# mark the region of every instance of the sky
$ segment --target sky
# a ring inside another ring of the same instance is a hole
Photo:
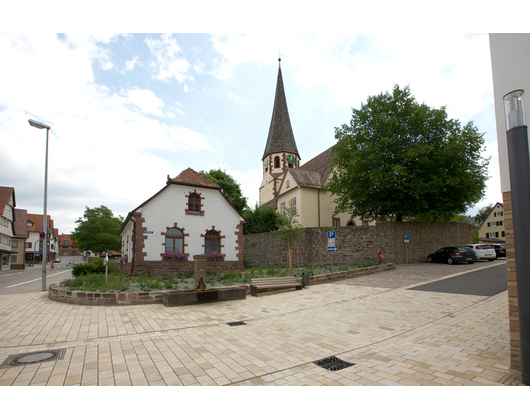
[[[482,206],[502,200],[497,153],[488,32],[474,34],[451,31],[414,32],[328,32],[240,32],[217,30],[207,34],[199,24],[197,32],[117,33],[85,30],[77,32],[71,23],[65,32],[15,30],[0,34],[0,55],[4,64],[0,67],[0,185],[15,187],[16,207],[42,215],[43,207],[46,130],[38,130],[28,125],[28,118],[50,125],[48,168],[48,211],[60,233],[71,233],[85,209],[104,205],[123,217],[164,187],[168,176],[174,177],[189,167],[196,171],[222,168],[237,181],[252,207],[257,203],[262,174],[262,157],[270,125],[280,56],[285,91],[290,117],[302,164],[335,144],[334,128],[350,121],[352,107],[357,109],[370,96],[391,90],[395,84],[408,85],[418,101],[437,108],[445,106],[450,118],[457,118],[464,124],[471,120],[485,134],[486,156],[491,156],[486,198],[467,212],[472,216]]]

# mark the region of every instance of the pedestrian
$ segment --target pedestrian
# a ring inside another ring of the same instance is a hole
[[[54,272],[54,262],[51,263],[51,268],[50,272]]]

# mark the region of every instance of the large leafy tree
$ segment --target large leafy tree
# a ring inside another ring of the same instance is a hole
[[[256,204],[254,209],[248,209],[244,210],[243,215],[247,222],[244,226],[244,234],[250,234],[274,231],[278,230],[278,225],[280,221],[280,216],[273,207],[266,205],[259,206]]]
[[[212,169],[208,172],[200,171],[200,175],[222,188],[224,194],[236,209],[241,213],[242,213],[245,208],[248,208],[247,199],[243,195],[239,184],[229,175],[224,171],[220,169]]]
[[[458,120],[448,118],[445,108],[436,109],[417,103],[408,86],[403,89],[396,85],[391,93],[387,92],[371,97],[358,109],[353,109],[350,123],[335,128],[335,136],[338,141],[333,150],[336,155],[333,161],[333,176],[326,187],[336,196],[336,212],[344,212],[366,219],[388,219],[400,221],[407,217],[427,221],[447,221],[457,214],[462,214],[484,196],[489,158],[483,158],[481,154],[485,149],[483,135],[471,122],[463,126]]]
[[[108,250],[120,251],[121,247],[121,238],[118,233],[124,221],[123,216],[115,217],[110,209],[103,205],[95,208],[88,208],[87,206],[83,216],[76,221],[78,225],[72,233],[71,239],[81,251],[92,251],[96,253],[106,252]]]
[[[477,213],[474,217],[475,221],[480,224],[482,224],[488,216],[493,208],[495,204],[491,203],[490,204],[479,209]]]

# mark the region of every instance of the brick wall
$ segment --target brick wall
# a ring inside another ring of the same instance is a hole
[[[329,264],[331,255],[327,251],[327,231],[336,230],[336,245],[340,250],[333,255],[335,265],[378,263],[378,250],[381,249],[383,263],[406,263],[406,247],[404,243],[404,235],[408,234],[410,238],[408,245],[408,263],[415,263],[426,262],[427,255],[444,246],[453,246],[471,243],[472,237],[472,225],[456,223],[406,222],[402,223],[388,222],[380,222],[375,226],[359,227],[307,228],[305,235],[297,242],[300,265],[313,264]],[[244,235],[244,252],[245,258],[253,267],[285,266],[287,262],[287,252],[284,244],[275,232]],[[296,265],[296,256],[293,256],[293,265]]]
[[[520,338],[519,331],[518,306],[517,281],[516,274],[514,237],[511,192],[503,192],[505,230],[506,234],[505,241],[506,249],[507,271],[508,293],[509,324],[510,334],[510,356],[512,369],[521,370]]]

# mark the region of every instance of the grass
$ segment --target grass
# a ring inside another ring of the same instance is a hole
[[[105,274],[89,274],[61,282],[61,286],[66,287],[70,290],[101,292],[141,291],[146,292],[157,290],[188,290],[194,288],[193,270],[176,277],[172,276],[155,276],[148,272],[136,277],[126,277],[123,273],[109,274],[107,280]],[[232,271],[220,273],[214,270],[207,270],[207,281],[208,287],[221,286],[227,286],[250,283],[252,278],[275,277],[284,277],[289,275],[286,268],[275,267],[267,268],[251,268],[239,271]],[[327,266],[308,265],[308,266],[293,269],[293,275],[300,277],[303,273],[311,276],[331,273],[331,267]],[[370,264],[359,265],[341,266],[334,267],[334,272],[345,271],[372,265]]]

